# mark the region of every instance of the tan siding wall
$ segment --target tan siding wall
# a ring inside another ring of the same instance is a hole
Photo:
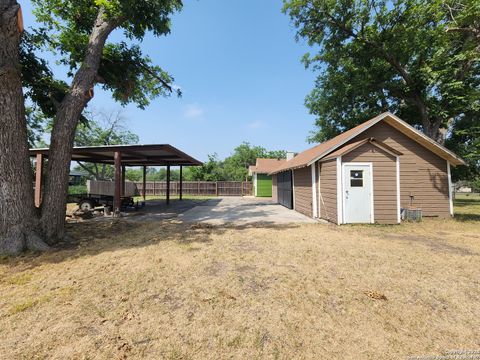
[[[272,176],[272,198],[273,202],[278,203],[278,199],[277,184],[277,175],[275,174],[273,175]]]
[[[320,163],[320,197],[319,201],[320,207],[320,216],[324,219],[332,222],[337,223],[337,191],[336,168],[336,159],[333,159]]]
[[[294,202],[295,210],[299,212],[308,216],[312,217],[313,213],[312,212],[312,182],[311,167],[307,167],[303,168],[294,170]]]
[[[342,157],[342,163],[355,162],[371,162],[373,169],[374,206],[374,220],[376,223],[387,224],[397,223],[396,169],[396,158],[375,146],[369,143],[367,143],[352,151]]]
[[[400,157],[400,176],[401,198],[401,207],[406,207],[410,205],[410,195],[414,196],[413,206],[421,208],[424,216],[430,216],[449,217],[449,211],[447,163],[446,161],[384,122],[379,122],[351,141],[356,141],[364,138],[373,137],[382,142],[403,153]]]

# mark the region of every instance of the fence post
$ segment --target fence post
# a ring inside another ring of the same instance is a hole
[[[153,180],[153,196],[156,196],[157,195],[156,192],[155,180]]]

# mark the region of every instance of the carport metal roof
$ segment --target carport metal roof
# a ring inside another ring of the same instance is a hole
[[[115,180],[114,210],[119,213],[121,205],[121,197],[124,192],[125,186],[125,166],[143,166],[143,197],[146,198],[146,166],[167,166],[167,179],[166,200],[168,205],[170,198],[170,166],[180,166],[180,199],[182,199],[182,166],[199,166],[204,164],[189,155],[168,144],[152,144],[150,145],[112,145],[81,147],[74,147],[72,151],[71,160],[76,161],[109,164],[114,165],[115,173],[114,182]],[[36,206],[39,207],[41,203],[41,191],[43,172],[43,158],[48,158],[49,152],[49,148],[39,148],[37,149],[30,149],[29,153],[31,157],[36,157],[35,201]]]
[[[114,145],[100,146],[74,147],[72,153],[72,161],[92,162],[97,163],[114,164],[114,157],[116,152],[121,152],[121,165],[126,166],[197,166],[203,164],[187,154],[168,144],[152,144],[148,145]],[[47,148],[29,149],[29,152],[32,157],[38,154],[48,157],[49,149]]]

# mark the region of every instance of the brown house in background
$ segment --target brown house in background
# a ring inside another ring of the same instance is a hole
[[[400,222],[402,209],[413,207],[421,209],[423,216],[446,217],[453,215],[450,166],[466,165],[462,159],[394,115],[386,112],[325,142],[300,153],[271,172],[273,197],[281,204],[311,217],[324,219],[338,224],[353,223],[376,223],[391,224]]]

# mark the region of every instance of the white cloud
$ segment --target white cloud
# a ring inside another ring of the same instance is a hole
[[[205,112],[205,111],[202,107],[197,104],[189,104],[185,106],[184,115],[186,118],[190,118],[193,119],[202,117]]]
[[[248,128],[253,129],[257,129],[263,126],[263,122],[261,121],[254,121],[248,124],[247,125]]]

